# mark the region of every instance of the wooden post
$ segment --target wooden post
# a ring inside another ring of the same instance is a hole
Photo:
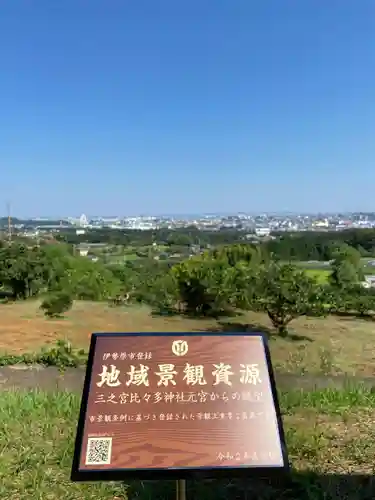
[[[182,479],[176,481],[176,500],[186,500],[186,480]]]

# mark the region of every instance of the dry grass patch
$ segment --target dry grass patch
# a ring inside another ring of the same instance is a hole
[[[199,321],[176,317],[152,317],[148,308],[138,307],[125,307],[121,308],[111,307],[103,303],[76,301],[72,309],[62,319],[46,319],[40,309],[40,301],[28,301],[1,305],[0,342],[0,351],[5,351],[13,353],[22,353],[26,351],[35,350],[47,344],[53,343],[60,339],[68,339],[78,348],[88,348],[91,332],[110,331],[119,331],[128,332],[139,331],[143,332],[174,331],[192,331],[205,327],[210,328],[216,325],[216,321]]]
[[[313,411],[306,411],[301,410],[293,416],[286,416],[284,420],[287,431],[287,439],[290,445],[290,458],[296,470],[313,470],[322,474],[374,474],[375,466],[373,458],[375,454],[375,409],[356,409],[355,412],[348,410],[345,415],[323,415]]]
[[[306,337],[306,340],[284,340],[277,337],[271,344],[272,356],[276,367],[283,371],[305,373],[342,374],[368,376],[375,376],[375,360],[374,356],[375,346],[375,322],[353,318],[330,316],[326,318],[300,318],[291,324],[291,329],[297,336]]]
[[[88,348],[90,334],[96,331],[153,332],[220,331],[269,330],[271,325],[265,314],[250,313],[217,321],[213,319],[191,319],[183,317],[152,317],[148,308],[132,306],[120,308],[111,307],[103,303],[75,302],[72,310],[67,313],[63,319],[45,319],[40,309],[38,300],[1,305],[0,342],[0,352],[7,352],[16,354],[38,350],[47,344],[54,343],[59,339],[68,339],[78,348]],[[271,337],[270,345],[274,366],[280,371],[301,374],[309,373],[320,374],[345,374],[371,377],[375,375],[375,321],[331,316],[327,318],[300,318],[291,324],[291,337],[286,339]]]

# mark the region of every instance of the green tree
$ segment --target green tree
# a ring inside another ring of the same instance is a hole
[[[306,275],[306,273],[289,264],[272,263],[270,266],[262,270],[257,281],[255,292],[252,293],[249,299],[248,307],[266,312],[270,319],[273,325],[281,336],[287,336],[288,332],[288,326],[290,322],[300,316],[307,315],[320,315],[324,314],[324,302],[325,302],[323,289],[319,286],[315,280]]]
[[[166,243],[170,246],[181,246],[185,247],[191,245],[194,241],[190,234],[175,231],[175,232],[170,233],[167,238]]]
[[[55,245],[45,245],[43,248],[43,281],[48,291],[55,290],[61,288],[61,281],[67,274],[69,269],[73,269],[76,261],[72,254],[72,250],[69,245],[60,243]]]
[[[68,292],[74,299],[81,300],[90,300],[97,301],[106,300],[120,294],[122,290],[121,282],[114,275],[110,270],[103,265],[97,262],[93,262],[84,257],[75,257],[73,263],[73,265],[67,269],[65,275],[58,281],[57,289]]]
[[[40,307],[44,312],[47,317],[58,317],[72,308],[73,302],[72,298],[69,293],[61,291],[47,297],[42,303]]]
[[[205,258],[225,261],[228,265],[232,267],[241,262],[247,263],[254,267],[260,266],[269,261],[268,253],[260,245],[244,244],[233,244],[219,247],[205,253]]]
[[[346,294],[342,296],[341,308],[343,311],[363,317],[367,316],[375,312],[375,295],[374,290],[365,288],[361,286],[355,286],[347,290]]]
[[[333,255],[333,261],[331,266],[332,270],[329,281],[332,286],[341,290],[354,286],[364,279],[363,270],[361,264],[361,255],[357,250],[345,244],[338,248]]]
[[[33,295],[37,294],[43,283],[43,276],[45,265],[44,256],[43,252],[37,247],[29,248],[25,245],[14,243],[0,248],[0,284],[6,289],[10,291],[14,299],[25,299]]]
[[[150,282],[148,287],[142,294],[142,301],[145,302],[152,307],[153,312],[160,314],[181,313],[183,312],[182,307],[182,303],[180,303],[177,282],[173,274],[170,271],[169,273],[156,277]]]
[[[233,280],[227,263],[219,260],[203,258],[199,256],[182,262],[174,266],[171,271],[176,283],[179,303],[183,304],[184,309],[187,314],[202,315],[204,316],[209,315],[218,314],[225,311],[228,307],[233,290]]]

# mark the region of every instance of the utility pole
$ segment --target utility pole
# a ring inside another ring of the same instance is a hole
[[[11,211],[10,204],[8,201],[7,205],[7,209],[8,223],[8,240],[10,244],[12,239],[11,222]]]

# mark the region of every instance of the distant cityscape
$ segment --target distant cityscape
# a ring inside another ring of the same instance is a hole
[[[90,233],[101,230],[110,231],[124,231],[177,230],[193,228],[200,231],[212,232],[225,231],[240,231],[239,240],[255,244],[277,239],[282,232],[325,232],[342,231],[350,229],[368,229],[375,228],[375,213],[329,214],[268,214],[250,215],[241,213],[233,215],[170,216],[106,217],[102,216],[92,217],[83,214],[78,217],[70,217],[52,218],[46,217],[21,219],[9,216],[0,218],[0,233],[3,239],[7,238],[10,242],[13,236],[23,237],[29,240],[44,241],[56,241],[60,235],[64,237],[69,233],[79,236],[77,243],[74,243],[74,252],[95,262],[99,260],[98,252],[108,258],[107,252],[109,244],[103,241],[90,242]],[[202,246],[200,242],[189,244],[182,254],[179,250],[168,253],[165,249],[159,249],[157,243],[152,244],[153,260],[170,259],[177,261],[185,257],[189,257],[202,253],[205,248],[210,248],[210,244]],[[304,264],[317,269],[325,269],[331,265],[331,261],[322,261],[310,260]],[[367,274],[362,285],[368,288],[375,288],[375,274]],[[362,259],[369,271],[375,267],[375,259]],[[128,260],[129,256],[113,256],[116,262]],[[132,249],[131,259],[138,258]]]
[[[136,230],[177,229],[193,227],[203,231],[219,231],[225,229],[239,230],[261,237],[268,237],[272,232],[325,231],[339,231],[352,228],[375,228],[375,212],[373,213],[330,214],[296,214],[292,215],[280,214],[269,214],[249,215],[241,213],[233,215],[214,215],[180,216],[176,217],[170,216],[137,216],[133,217],[119,216],[107,217],[101,216],[91,217],[84,214],[78,217],[71,217],[51,218],[47,217],[22,219],[15,217],[4,217],[0,219],[0,229],[4,229],[11,225],[17,232],[32,233],[50,231],[55,232],[70,228],[79,231],[104,228],[118,230]]]

